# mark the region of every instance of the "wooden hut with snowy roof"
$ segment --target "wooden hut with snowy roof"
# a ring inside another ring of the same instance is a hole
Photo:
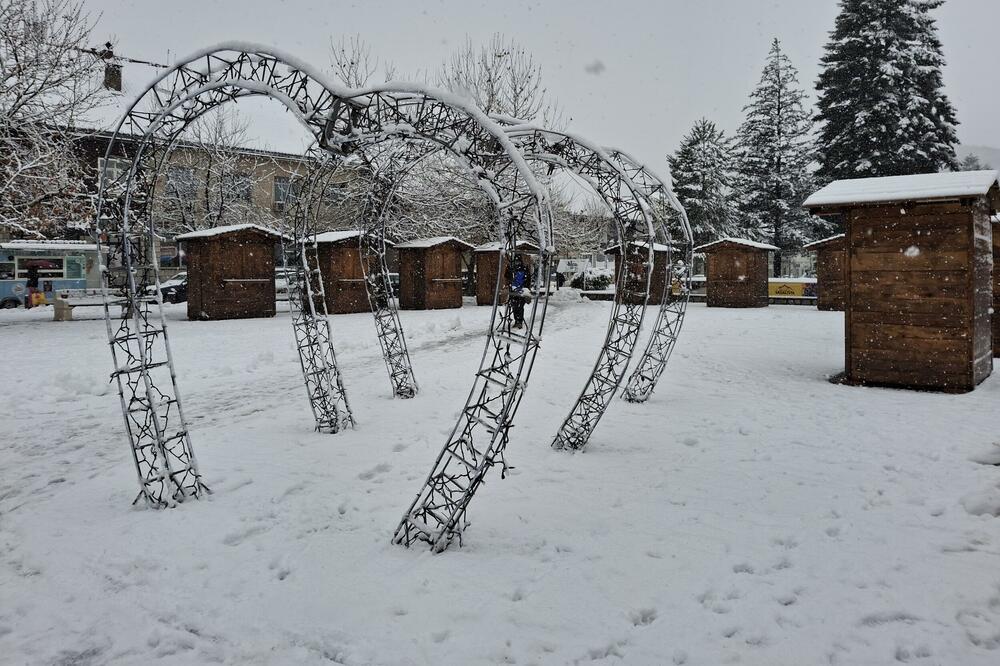
[[[184,243],[187,260],[187,313],[189,319],[206,320],[270,317],[275,316],[275,248],[283,236],[277,231],[253,224],[236,224],[183,234],[176,237],[177,241]]]
[[[502,262],[501,243],[497,241],[474,247],[476,283],[476,293],[477,305],[492,305],[499,274],[503,271],[503,279],[500,290],[499,303],[504,305],[507,301],[512,277],[509,264],[505,258]],[[516,256],[522,261],[525,266],[530,268],[532,261],[532,256],[539,253],[538,246],[527,241],[517,241]]]
[[[817,286],[817,309],[825,311],[843,311],[845,307],[846,271],[845,234],[839,234],[804,245],[802,249],[817,252],[816,268]]]
[[[996,170],[847,180],[833,182],[808,198],[803,205],[816,215],[837,217],[845,226],[846,275],[845,308],[845,382],[857,384],[875,384],[958,392],[972,390],[992,372],[992,356],[990,310],[993,299],[990,217],[1000,205],[1000,182]]]
[[[644,264],[648,257],[648,244],[637,241],[633,241],[632,246],[633,251],[625,252],[626,258],[622,258],[621,245],[615,245],[604,249],[603,254],[615,256],[615,285],[619,284],[619,280],[622,268],[628,266],[630,273],[636,277],[636,288],[628,289],[624,302],[635,305],[642,304],[643,298],[641,282],[641,278],[644,274]],[[648,305],[660,305],[663,299],[669,267],[670,248],[667,244],[653,243],[654,265],[650,276]],[[616,302],[623,302],[621,294],[616,294]]]
[[[328,314],[341,314],[370,312],[371,308],[365,278],[365,268],[362,264],[363,259],[360,244],[360,232],[356,230],[319,233],[316,237],[318,261],[322,277]],[[377,254],[371,253],[366,258],[372,270],[380,270]]]
[[[728,237],[694,248],[694,252],[704,253],[706,258],[707,307],[747,308],[767,307],[769,303],[769,253],[779,249],[775,246],[746,239]]]
[[[400,280],[399,308],[415,310],[461,308],[463,295],[462,282],[464,254],[473,250],[473,245],[451,236],[418,239],[397,244]]]

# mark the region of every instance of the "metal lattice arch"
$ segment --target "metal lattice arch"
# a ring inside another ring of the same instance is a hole
[[[506,131],[527,159],[566,169],[585,180],[604,201],[613,215],[622,247],[622,270],[617,274],[616,291],[606,333],[593,368],[579,396],[552,441],[553,448],[578,450],[584,447],[619,389],[637,343],[648,300],[653,261],[653,242],[656,237],[653,214],[646,193],[638,187],[629,174],[602,149],[579,137],[538,127],[507,118]],[[631,272],[631,266],[639,266],[639,271]]]
[[[631,289],[640,300],[638,307],[617,303],[610,318],[608,334],[592,376],[581,398],[560,434],[563,438],[571,427],[575,442],[582,446],[609,404],[622,380],[637,339],[647,297],[653,236],[652,215],[645,198],[626,173],[598,148],[568,134],[548,131],[509,119],[494,118],[507,126],[503,130],[529,162],[540,162],[551,172],[556,169],[566,169],[584,180],[607,204],[618,226],[620,236],[635,242],[637,248],[645,244],[644,272],[634,275],[622,273],[620,288],[624,291]],[[466,512],[474,487],[461,484],[461,490],[453,492],[455,468],[483,458],[485,454],[469,441],[470,426],[479,425],[489,430],[492,424],[475,421],[475,416],[494,413],[475,386],[459,422],[435,463],[417,498],[401,522],[395,537],[399,543],[410,544],[416,538],[426,538],[436,550],[442,550],[464,530]],[[363,217],[363,236],[383,236],[385,231],[385,216],[396,188],[404,177],[430,153],[403,146],[383,153],[369,197],[371,213]],[[495,350],[488,345],[485,356],[491,363],[484,365],[484,386],[510,380],[492,369],[497,361]],[[486,456],[490,464],[501,462],[508,438],[501,437]],[[513,340],[509,325],[510,313],[501,309],[502,334]],[[511,165],[506,159],[496,165],[495,171],[500,179]],[[497,307],[502,281],[499,275],[494,290],[494,307]],[[395,310],[388,298],[383,307]],[[396,336],[404,338],[400,329]]]
[[[280,101],[311,132],[320,147],[338,155],[362,151],[397,138],[431,142],[450,151],[477,177],[477,181],[498,206],[500,242],[511,250],[524,238],[545,249],[538,274],[547,275],[551,245],[551,217],[544,191],[502,130],[473,105],[414,85],[401,90],[383,86],[357,92],[330,84],[300,61],[266,46],[229,42],[194,54],[165,71],[132,105],[119,124],[107,152],[108,156],[127,155],[133,161],[129,171],[113,182],[103,173],[97,216],[97,236],[106,238],[101,254],[106,323],[123,415],[141,488],[140,495],[150,507],[169,506],[208,491],[201,478],[183,411],[160,302],[143,296],[146,286],[159,284],[156,262],[151,257],[149,240],[155,231],[152,203],[156,177],[172,145],[185,128],[209,110],[245,96],[266,96]],[[473,391],[478,400],[467,403],[455,432],[461,432],[461,467],[446,467],[414,504],[396,539],[408,543],[418,539],[438,544],[442,536],[451,534],[446,521],[460,519],[461,509],[443,517],[439,528],[426,521],[436,514],[442,494],[457,507],[464,507],[494,460],[498,446],[504,444],[534,359],[547,301],[541,298],[532,306],[525,335],[512,334],[510,309],[495,313]],[[311,290],[322,282],[309,261],[308,243],[302,242],[298,254],[302,272],[295,285],[301,318],[296,320],[296,334],[318,427],[334,431],[353,422],[336,363],[325,312],[316,313]],[[123,305],[129,314],[116,324],[110,315],[113,305]],[[497,178],[496,163],[505,168],[508,178]],[[309,229],[297,229],[304,240]]]
[[[652,326],[647,344],[626,384],[622,396],[629,402],[642,403],[649,399],[665,369],[680,334],[690,297],[694,239],[686,212],[667,183],[648,167],[621,150],[610,148],[605,151],[629,176],[649,202],[656,222],[657,240],[668,247],[668,266],[664,285],[651,285],[651,289],[662,288],[662,296],[656,318]],[[674,295],[671,290],[674,282],[678,284],[678,294]]]

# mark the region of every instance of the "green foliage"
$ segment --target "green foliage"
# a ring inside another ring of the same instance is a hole
[[[702,118],[685,137],[674,155],[668,156],[675,193],[687,212],[696,244],[702,244],[726,236],[737,235],[737,214],[732,198],[734,157],[730,139],[710,121]]]
[[[588,275],[584,281],[585,273],[580,273],[572,280],[570,286],[576,289],[583,289],[597,291],[605,290],[612,284],[613,278],[605,273]]]
[[[822,123],[818,174],[823,180],[928,173],[956,169],[957,122],[953,106],[943,91],[942,68],[945,62],[932,13],[944,0],[841,0],[841,10],[821,61],[823,69],[817,85],[820,96],[818,120]]]

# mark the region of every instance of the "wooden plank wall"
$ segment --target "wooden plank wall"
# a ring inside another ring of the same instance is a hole
[[[653,271],[650,277],[650,291],[647,305],[661,305],[663,297],[665,281],[667,277],[668,251],[654,251],[654,262]],[[646,259],[646,249],[638,246],[634,246],[635,250],[629,250],[627,261],[632,275],[636,276],[634,288],[629,290],[637,292],[625,301],[630,304],[642,304],[641,292],[643,288],[641,279],[645,271],[643,265]],[[614,253],[615,259],[615,284],[618,284],[622,263],[620,251]],[[616,296],[616,301],[621,302],[620,297]]]
[[[817,309],[825,311],[843,311],[845,307],[845,297],[847,268],[846,256],[843,242],[830,242],[832,243],[817,250]]]
[[[425,287],[424,252],[421,248],[401,248],[398,253],[400,281],[399,307],[403,309],[414,310],[426,309],[424,299],[426,291]]]
[[[442,244],[426,249],[424,260],[424,287],[426,291],[425,304],[425,309],[446,309],[462,307],[462,252],[460,248],[451,244]]]
[[[371,311],[364,275],[364,268],[361,262],[361,252],[356,239],[345,244],[331,243],[319,243],[319,256],[328,312],[332,314],[341,314],[367,312]],[[370,265],[377,267],[377,261],[373,258]]]
[[[756,307],[765,307],[769,304],[768,289],[768,252],[759,250],[747,249],[731,246],[713,250],[707,254],[707,293],[706,298],[708,307],[726,307],[733,308]]]
[[[990,213],[984,201],[980,201],[973,207],[972,214],[973,231],[972,248],[973,273],[971,277],[972,301],[972,333],[973,387],[984,380],[992,373],[993,361],[992,329],[993,285],[993,252]]]
[[[994,357],[1000,357],[1000,223],[993,223],[992,228],[993,266],[993,315],[992,319],[993,341],[993,351]]]
[[[971,390],[983,377],[973,371],[976,348],[983,344],[974,331],[982,326],[983,297],[976,298],[977,285],[990,276],[974,266],[975,253],[983,251],[974,239],[971,209],[957,204],[925,204],[902,209],[899,205],[851,209],[847,227],[848,285],[846,307],[846,372],[849,381],[954,391]]]
[[[188,257],[188,318],[206,320],[267,317],[275,316],[274,253],[274,239],[253,231],[244,231],[201,239],[193,239],[186,242]]]
[[[495,291],[498,271],[501,263],[501,252],[475,252],[476,278],[476,293],[477,305],[492,305]],[[510,278],[509,274],[505,274],[502,282],[499,303],[506,304],[509,294]],[[507,262],[503,262],[505,269]]]

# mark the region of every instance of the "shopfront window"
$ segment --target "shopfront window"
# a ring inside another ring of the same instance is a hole
[[[38,277],[41,279],[64,279],[64,257],[17,257],[16,264],[17,279],[28,279],[28,270],[33,266],[38,267]]]
[[[79,256],[71,256],[65,258],[65,279],[70,279],[74,280],[85,279],[86,275],[86,261],[85,257]]]

